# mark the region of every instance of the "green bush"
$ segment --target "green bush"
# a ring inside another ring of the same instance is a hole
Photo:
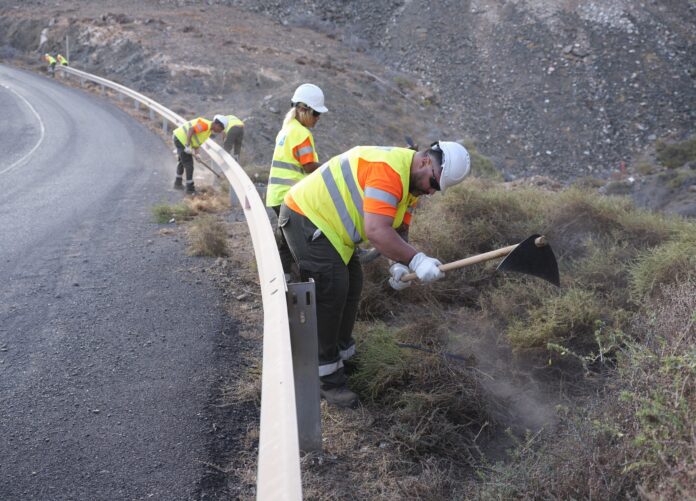
[[[170,204],[162,202],[152,207],[153,218],[157,224],[167,224],[172,218],[176,221],[183,221],[190,220],[194,215],[194,211],[189,206],[184,203],[174,204]]]
[[[688,162],[696,161],[696,137],[679,143],[671,144],[663,142],[658,142],[656,148],[658,161],[663,165],[669,168],[678,168]]]

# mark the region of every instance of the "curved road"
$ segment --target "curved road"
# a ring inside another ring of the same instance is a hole
[[[234,320],[225,317],[217,290],[200,271],[203,261],[185,257],[182,241],[157,235],[158,226],[151,222],[150,207],[164,198],[178,199],[181,195],[170,189],[175,163],[167,144],[108,102],[46,78],[0,65],[0,107],[4,114],[0,134],[0,500],[112,499],[209,499],[218,497],[207,478],[205,462],[214,462],[211,429],[216,429],[210,408],[224,365],[235,361],[221,357],[219,337],[235,330]]]

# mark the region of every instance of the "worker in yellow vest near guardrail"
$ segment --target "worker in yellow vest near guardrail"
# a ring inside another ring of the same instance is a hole
[[[227,124],[227,118],[222,115],[215,115],[212,121],[201,117],[188,121],[173,131],[173,139],[178,155],[178,161],[174,186],[175,189],[184,189],[182,181],[184,170],[186,173],[186,182],[185,191],[189,194],[195,194],[195,188],[193,178],[194,165],[193,164],[193,156],[204,142],[210,138],[211,134],[216,134],[222,132],[225,128]]]
[[[376,250],[395,262],[390,269],[390,285],[398,290],[411,285],[399,279],[413,270],[421,281],[428,282],[441,278],[445,274],[439,269],[440,261],[417,250],[406,241],[413,207],[419,196],[442,191],[462,181],[469,174],[470,162],[468,151],[458,143],[438,141],[428,149],[417,152],[410,149],[394,147],[359,146],[333,158],[289,190],[280,209],[279,224],[300,270],[302,281],[315,280],[321,397],[330,404],[353,408],[359,399],[348,387],[343,363],[355,354],[355,345],[352,335],[363,282],[362,270],[356,247],[362,241],[369,240]]]
[[[323,91],[317,86],[306,82],[297,88],[291,100],[292,105],[285,117],[282,128],[277,136],[267,188],[266,199],[266,206],[272,208],[278,216],[285,195],[292,186],[319,167],[318,158],[312,133],[308,130],[315,127],[321,114],[329,111],[325,106]],[[280,255],[287,282],[291,277],[292,255],[289,250],[282,231],[277,226],[276,235]]]
[[[55,67],[57,62],[55,58],[53,58],[50,54],[46,53],[44,56],[44,60],[48,63],[49,67],[48,68],[49,73],[53,76],[55,76]]]
[[[234,115],[226,115],[228,122],[223,134],[223,147],[229,154],[234,150],[233,156],[239,163],[240,159],[241,150],[244,134],[244,122]]]
[[[61,66],[68,66],[68,62],[67,59],[60,54],[59,53],[56,57],[56,58],[58,62]]]

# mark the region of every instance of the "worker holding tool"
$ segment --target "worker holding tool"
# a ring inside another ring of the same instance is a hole
[[[47,52],[44,56],[44,60],[48,63],[49,67],[48,69],[49,73],[53,76],[55,76],[55,67],[57,62],[55,58],[54,58],[48,53]]]
[[[60,54],[59,53],[56,57],[56,58],[58,62],[61,66],[68,66],[68,62],[67,59]]]
[[[401,282],[401,278],[412,270],[423,283],[441,278],[445,274],[439,269],[440,261],[419,251],[407,242],[407,233],[411,218],[410,212],[418,197],[445,190],[463,181],[470,171],[470,159],[467,150],[456,142],[437,141],[430,148],[420,151],[397,147],[359,146],[333,158],[289,190],[280,209],[279,223],[304,281],[312,278],[316,285],[316,307],[318,332],[320,393],[328,402],[340,406],[351,407],[357,404],[357,395],[348,389],[343,363],[356,353],[352,333],[363,283],[362,270],[355,246],[368,239],[377,251],[395,262],[390,269],[390,285],[398,290],[409,286],[410,282]]]
[[[226,115],[227,120],[227,124],[223,133],[222,139],[223,143],[223,147],[226,152],[230,153],[234,150],[233,154],[236,161],[239,162],[243,138],[244,136],[244,122],[234,115]]]
[[[184,170],[186,171],[186,182],[185,191],[189,194],[195,194],[195,188],[193,178],[193,156],[198,154],[198,149],[211,135],[219,133],[223,131],[227,125],[227,118],[222,115],[215,115],[212,121],[201,117],[188,121],[173,131],[173,140],[177,151],[178,161],[174,186],[175,189],[184,189],[182,181]]]
[[[319,87],[310,83],[306,83],[297,87],[291,100],[291,108],[286,115],[281,129],[276,138],[276,144],[273,156],[266,196],[266,206],[272,208],[278,216],[284,197],[291,187],[319,167],[318,158],[312,134],[309,129],[315,127],[322,113],[329,112],[324,103],[324,94]],[[277,226],[276,235],[280,255],[287,281],[291,280],[292,255],[289,250],[282,231]]]

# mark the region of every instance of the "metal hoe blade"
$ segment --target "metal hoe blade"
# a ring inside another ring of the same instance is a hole
[[[510,271],[532,275],[545,280],[560,288],[560,282],[558,266],[554,253],[549,245],[537,246],[535,239],[540,236],[536,234],[529,237],[512,250],[498,266],[496,270],[506,271]]]

